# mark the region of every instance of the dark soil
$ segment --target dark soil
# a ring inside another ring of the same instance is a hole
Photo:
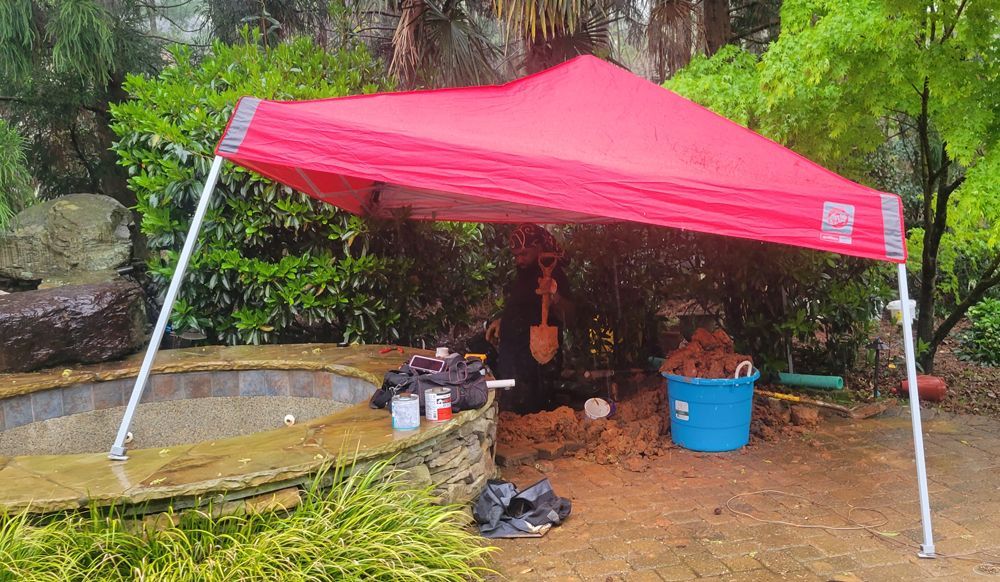
[[[962,361],[956,353],[959,347],[958,335],[968,326],[966,322],[959,324],[948,339],[944,341],[937,351],[933,375],[943,378],[948,386],[946,397],[941,403],[923,402],[923,406],[936,408],[952,413],[982,415],[1000,419],[1000,367],[981,366],[973,362]],[[907,401],[900,395],[901,383],[906,377],[902,333],[899,326],[883,320],[879,329],[879,337],[890,346],[882,355],[879,383],[879,390],[884,397],[898,397],[902,403]],[[873,400],[873,363],[860,358],[857,370],[844,377],[855,401]],[[918,374],[924,373],[918,367]]]
[[[955,353],[959,345],[955,333],[938,349],[935,364],[934,375],[942,377],[948,385],[948,392],[944,401],[936,405],[943,410],[954,413],[984,415],[1000,419],[1000,367],[990,367],[960,360]]]

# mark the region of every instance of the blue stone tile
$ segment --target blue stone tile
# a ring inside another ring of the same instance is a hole
[[[117,380],[94,383],[92,387],[93,397],[93,404],[94,410],[98,410],[117,407],[123,405],[123,385],[127,381]]]
[[[239,396],[273,396],[278,395],[278,388],[273,384],[271,376],[268,371],[256,371],[251,371],[239,372]],[[287,378],[286,380],[286,394],[287,392]]]
[[[234,397],[240,395],[240,384],[239,377],[237,372],[217,372],[212,374],[212,382],[211,395],[214,397]]]
[[[318,373],[310,371],[288,371],[289,396],[311,398],[313,394],[313,385],[316,381]]]
[[[30,395],[21,395],[6,399],[3,401],[5,429],[10,429],[32,423],[33,421],[31,399]]]
[[[63,412],[62,391],[58,389],[53,389],[32,393],[31,398],[34,421],[40,421],[62,416]]]
[[[63,411],[65,415],[71,415],[94,410],[93,391],[91,384],[81,384],[62,389],[62,395]]]
[[[288,371],[280,370],[272,370],[270,371],[265,371],[265,374],[275,391],[276,395],[284,396],[288,396],[290,392],[290,380]]]
[[[375,390],[374,386],[368,382],[357,378],[351,378],[350,381],[354,399],[353,398],[352,403],[364,402],[370,399]]]
[[[332,382],[332,392],[331,396],[332,400],[345,403],[355,403],[355,390],[352,382],[352,378],[334,375]]]

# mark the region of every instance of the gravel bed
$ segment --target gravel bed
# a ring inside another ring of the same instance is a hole
[[[213,440],[275,429],[284,426],[284,417],[290,413],[298,422],[327,415],[351,405],[345,403],[323,399],[276,396],[259,397],[215,397],[139,404],[132,423],[133,441],[127,446],[132,449],[162,447]],[[0,456],[72,454],[109,451],[126,407],[117,407],[50,419],[0,432]]]

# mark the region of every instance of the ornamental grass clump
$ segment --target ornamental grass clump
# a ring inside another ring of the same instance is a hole
[[[96,580],[195,581],[271,580],[308,581],[339,580],[479,580],[491,572],[485,564],[490,551],[468,527],[460,507],[434,505],[429,489],[411,489],[384,462],[355,473],[338,468],[316,478],[300,505],[292,510],[215,517],[210,509],[177,514],[177,524],[161,528],[142,528],[122,518],[120,509],[92,511],[89,517],[77,513],[35,520],[25,514],[0,518],[0,581]]]

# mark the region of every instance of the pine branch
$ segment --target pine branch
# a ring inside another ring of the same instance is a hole
[[[181,7],[189,4],[196,0],[184,0],[176,4],[168,5],[159,5],[154,2],[145,2],[139,1],[137,5],[147,8],[151,8],[155,10],[159,10],[170,9]]]
[[[211,44],[199,43],[184,41],[173,39],[168,38],[157,35],[149,34],[143,34],[144,37],[159,40],[168,43],[175,44],[179,44],[188,46],[202,48],[207,48],[212,46]]]

